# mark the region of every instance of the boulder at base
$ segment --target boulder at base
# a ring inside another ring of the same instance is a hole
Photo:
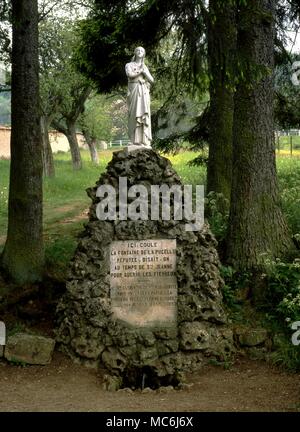
[[[53,352],[55,344],[55,340],[51,338],[23,333],[18,333],[8,337],[4,355],[7,360],[13,362],[17,362],[36,365],[45,365],[51,362]]]

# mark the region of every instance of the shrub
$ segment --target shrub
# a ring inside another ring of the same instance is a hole
[[[283,366],[287,369],[292,371],[296,371],[300,370],[300,347],[292,345],[291,336],[293,332],[291,328],[292,323],[300,320],[300,260],[296,259],[293,263],[285,263],[279,260],[267,262],[265,278],[267,282],[266,301],[263,307],[265,311],[268,324],[276,335],[281,335],[277,342],[276,351],[271,355],[271,360],[276,364]]]
[[[291,263],[284,263],[278,259],[274,261],[270,260],[266,260],[266,270],[267,288],[265,297],[266,301],[264,308],[272,311],[275,316],[286,321],[286,318],[292,318],[287,315],[293,311],[293,318],[300,318],[300,261],[298,258]],[[296,310],[298,303],[298,311]]]
[[[205,211],[212,231],[218,241],[221,241],[225,239],[228,224],[229,210],[229,201],[225,198],[223,194],[214,192],[210,192],[205,199]]]

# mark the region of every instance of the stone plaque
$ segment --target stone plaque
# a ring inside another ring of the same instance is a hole
[[[139,240],[117,241],[111,243],[110,256],[110,281],[112,310],[115,318],[136,326],[149,326],[173,324],[176,322],[177,310],[177,289],[176,266],[176,240],[164,239],[156,240]]]

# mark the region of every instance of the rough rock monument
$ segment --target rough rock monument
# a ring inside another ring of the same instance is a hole
[[[148,94],[144,82],[151,77],[143,64],[144,50],[140,47],[135,50],[136,64],[128,63],[126,69],[130,81],[129,98],[129,119],[133,148],[115,152],[111,161],[95,186],[87,190],[92,202],[89,213],[89,219],[81,236],[71,266],[64,295],[57,308],[57,340],[61,349],[76,361],[91,367],[104,367],[108,372],[107,389],[117,389],[123,387],[139,388],[148,387],[155,388],[161,385],[178,385],[182,372],[196,370],[210,359],[224,360],[233,352],[233,335],[227,325],[222,303],[221,287],[223,282],[220,276],[216,242],[208,226],[204,224],[200,231],[186,231],[186,219],[176,220],[174,208],[174,197],[169,200],[171,218],[162,217],[160,210],[153,218],[151,186],[163,187],[184,186],[169,161],[150,148],[151,130]],[[124,192],[129,208],[139,202],[140,217],[128,218],[124,214]],[[142,185],[148,193],[136,200],[131,192]],[[106,220],[99,218],[101,204],[106,200],[108,211]],[[146,98],[142,105],[145,109],[141,114],[139,97]],[[161,195],[156,205],[161,208],[164,199]],[[107,195],[98,192],[105,186]],[[120,180],[126,180],[125,192]],[[138,68],[135,77],[132,70]],[[132,117],[136,109],[136,116]],[[136,78],[142,81],[137,83]]]
[[[232,333],[226,325],[226,316],[222,307],[221,287],[223,283],[219,273],[219,261],[216,249],[216,242],[207,225],[198,232],[186,232],[185,221],[145,220],[126,220],[102,221],[97,218],[96,211],[99,199],[96,195],[98,187],[104,184],[114,186],[118,195],[119,177],[127,177],[129,187],[140,183],[149,188],[153,184],[181,184],[180,180],[169,161],[152,150],[139,150],[129,153],[124,150],[113,153],[113,158],[95,186],[87,191],[92,201],[88,221],[79,241],[69,274],[66,291],[57,310],[58,325],[57,338],[62,350],[67,353],[76,361],[95,367],[104,366],[110,373],[118,378],[119,386],[137,386],[145,373],[154,383],[154,376],[163,383],[185,370],[191,371],[198,368],[210,358],[225,359],[232,351]],[[151,382],[143,384],[151,387]]]

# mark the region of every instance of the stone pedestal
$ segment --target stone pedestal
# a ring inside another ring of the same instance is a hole
[[[137,151],[150,150],[151,152],[151,146],[145,146],[141,144],[141,145],[134,144],[130,144],[125,148],[124,149],[127,155],[132,152]]]
[[[123,150],[114,153],[113,158],[95,186],[87,191],[92,201],[89,214],[89,220],[81,236],[71,266],[66,291],[57,309],[57,340],[61,349],[76,361],[92,367],[104,367],[117,378],[120,386],[155,386],[154,382],[169,384],[179,372],[196,370],[211,358],[225,360],[233,350],[232,332],[228,328],[222,304],[221,288],[223,282],[219,273],[219,261],[216,249],[216,242],[207,225],[197,232],[186,232],[185,221],[145,220],[128,220],[100,221],[95,214],[99,199],[96,195],[97,188],[103,184],[112,185],[118,191],[119,177],[127,177],[128,187],[137,184],[144,184],[148,189],[152,185],[180,185],[181,181],[169,161],[152,150],[146,150],[130,152]],[[166,268],[163,256],[158,250],[164,240],[166,245]],[[152,255],[157,258],[152,268],[138,267],[144,263],[149,263]],[[134,257],[130,261],[114,260],[114,256]],[[164,286],[163,277],[169,277]],[[124,287],[121,283],[124,276]]]

